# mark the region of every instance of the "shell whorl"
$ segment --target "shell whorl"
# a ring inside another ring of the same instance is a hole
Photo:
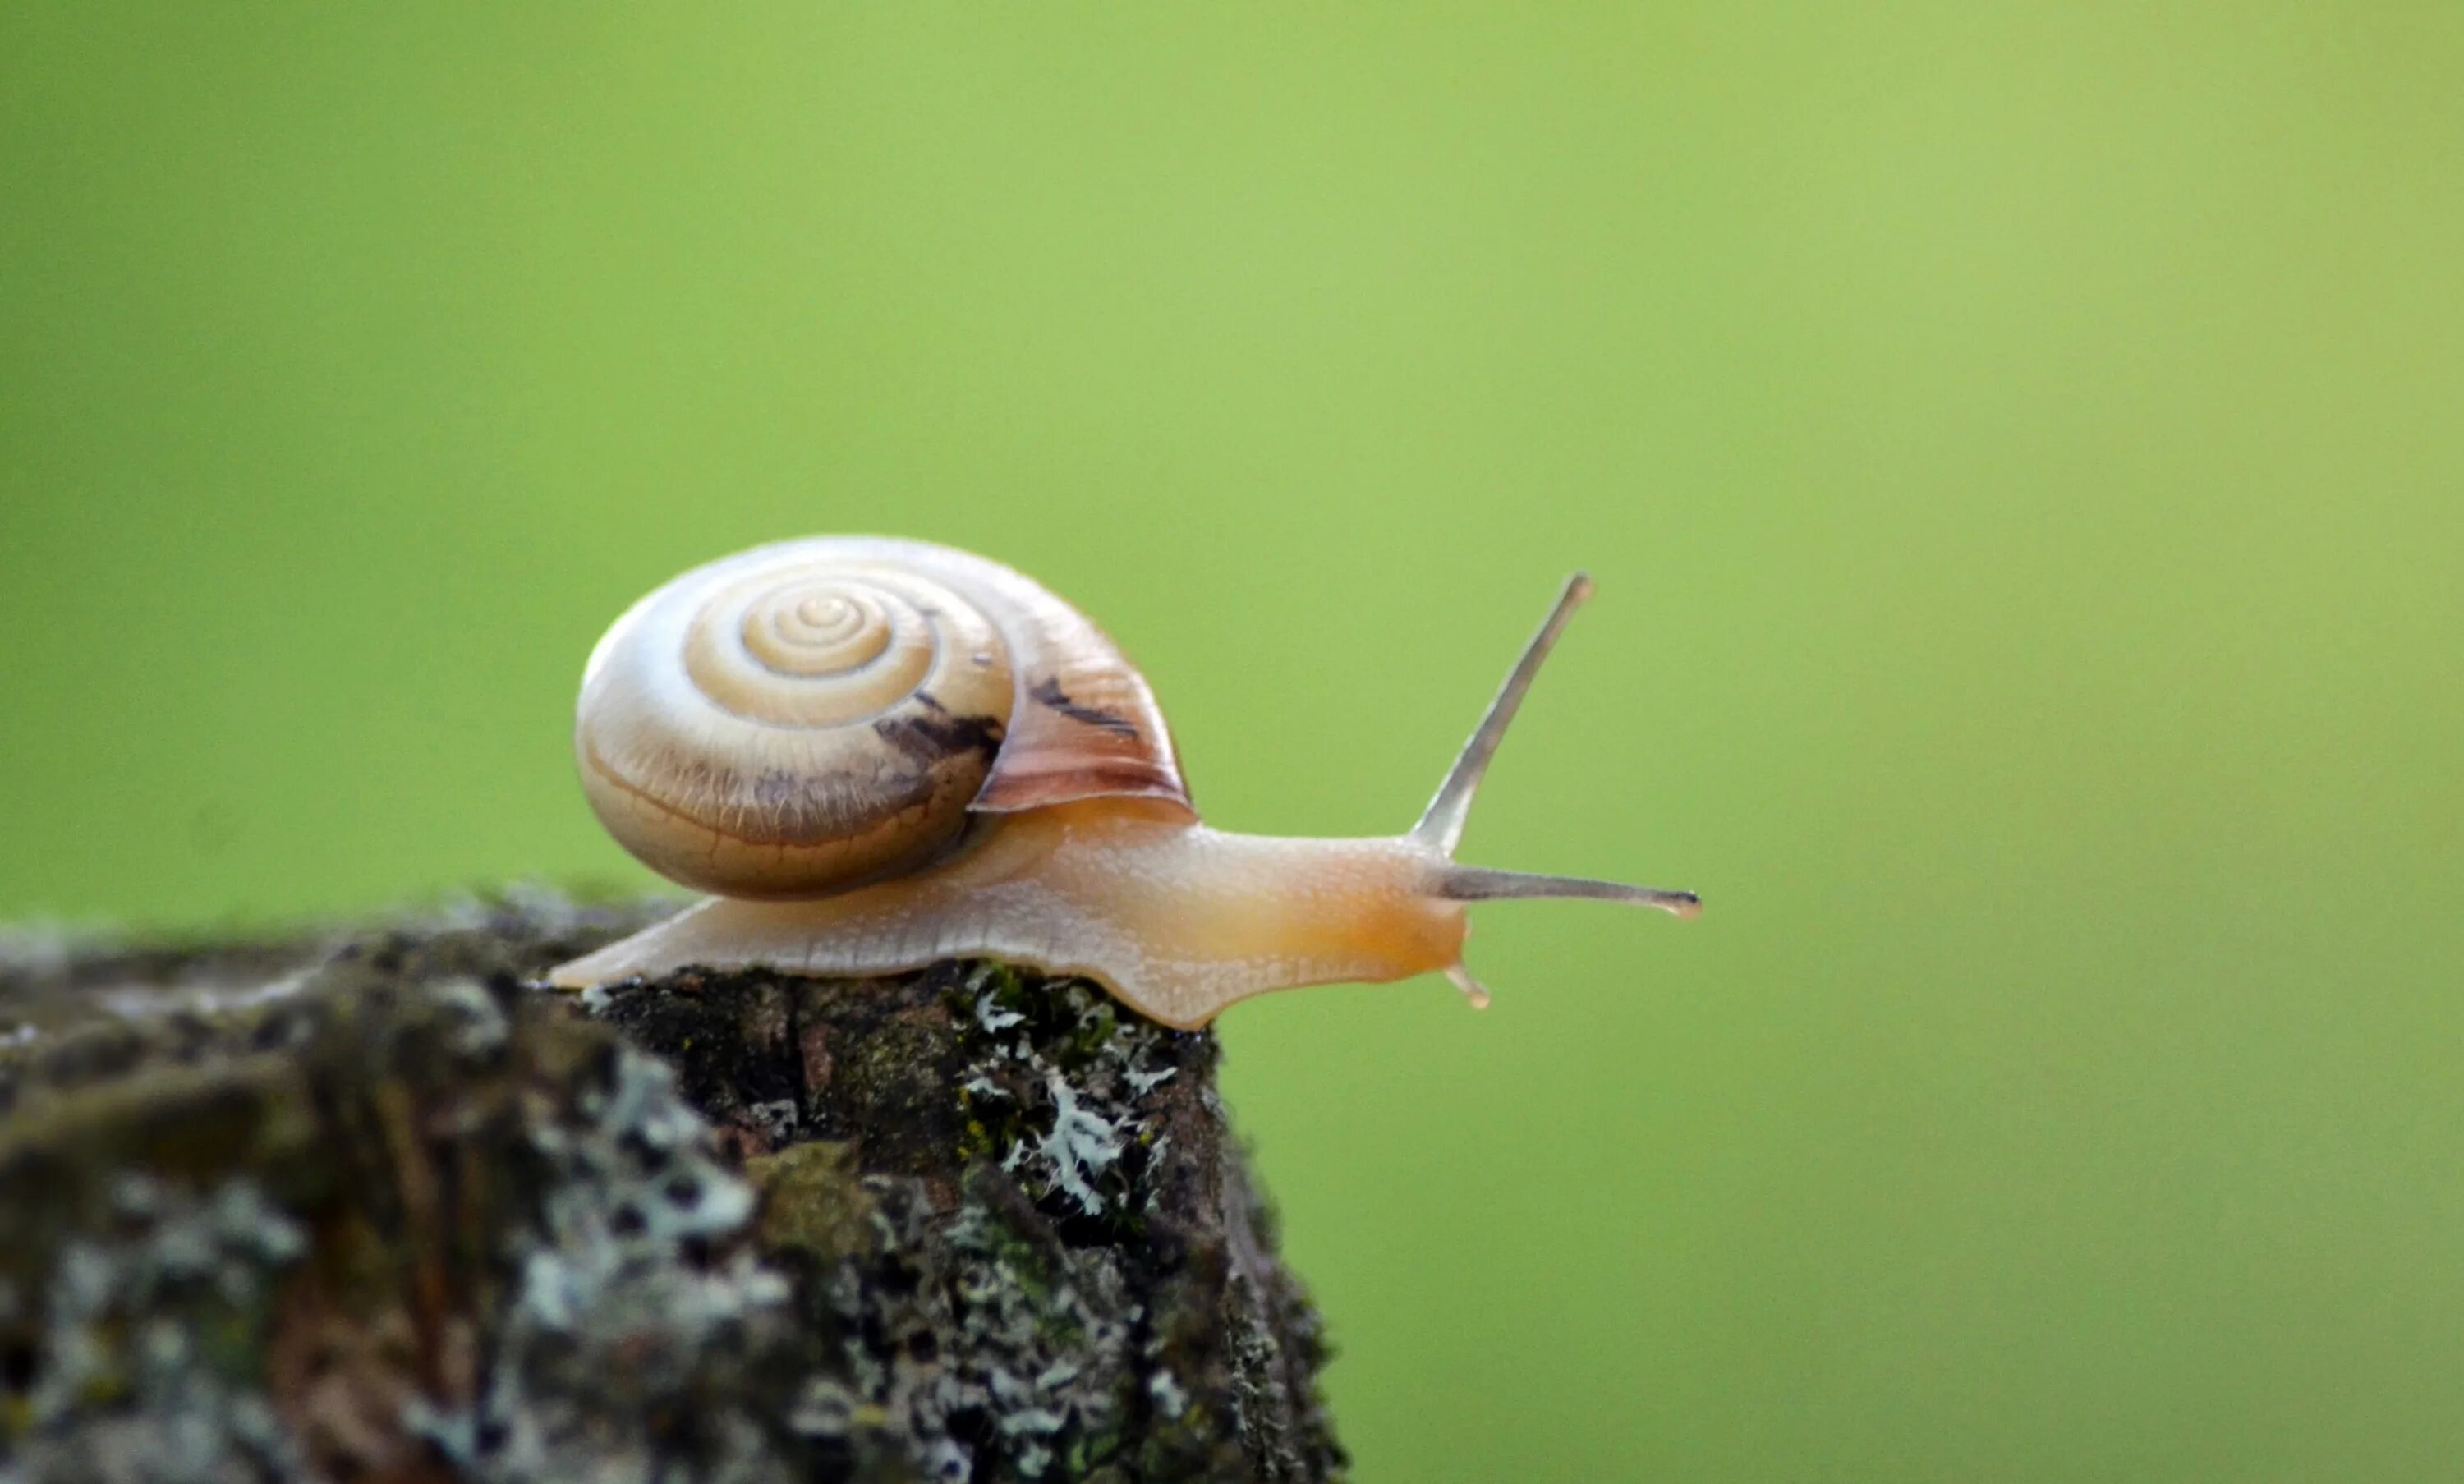
[[[950,847],[973,812],[998,813],[1094,797],[1146,797],[1189,813],[1188,798],[1160,712],[1144,682],[1106,636],[1073,608],[1010,568],[947,547],[878,537],[817,537],[754,549],[688,572],[640,600],[606,633],[589,659],[577,712],[576,751],[586,792],[605,826],[635,856],[672,880],[732,897],[816,896],[897,871]]]

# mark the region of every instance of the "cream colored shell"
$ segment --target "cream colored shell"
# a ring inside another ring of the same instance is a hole
[[[585,793],[605,825],[633,854],[671,880],[726,896],[776,899],[823,895],[903,870],[953,848],[973,812],[999,813],[1112,796],[1155,800],[1166,815],[1195,818],[1161,714],[1146,683],[1093,622],[1023,575],[980,556],[923,542],[860,536],[805,538],[754,549],[685,573],[634,604],[599,642],[584,671],[574,741]]]

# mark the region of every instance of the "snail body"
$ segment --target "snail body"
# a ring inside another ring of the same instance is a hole
[[[1199,819],[1154,693],[1109,638],[1078,611],[1008,567],[950,548],[881,537],[818,537],[759,548],[691,571],[636,603],[593,650],[577,711],[576,753],[587,797],[618,841],[663,875],[716,895],[647,930],[554,970],[549,981],[567,989],[693,967],[861,976],[911,970],[943,958],[988,955],[1095,979],[1133,1009],[1173,1027],[1199,1028],[1235,1001],[1283,988],[1445,973],[1479,1005],[1488,996],[1462,965],[1468,902],[1516,896],[1592,896],[1693,915],[1692,894],[1461,865],[1452,860],[1476,786],[1542,659],[1590,584],[1571,579],[1419,824],[1400,837],[1298,840],[1218,831]]]

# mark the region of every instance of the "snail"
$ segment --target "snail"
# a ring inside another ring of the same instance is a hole
[[[1695,915],[1693,893],[1457,864],[1453,858],[1476,790],[1535,672],[1592,583],[1573,576],[1416,826],[1390,839],[1272,838],[1218,831],[1199,819],[1158,705],[1146,681],[1093,622],[1020,573],[982,556],[916,540],[826,535],[758,547],[687,572],[642,599],[611,626],[587,660],[577,709],[575,752],[588,801],[618,842],[654,870],[712,899],[550,972],[550,983],[569,989],[694,967],[863,976],[909,971],[947,957],[992,956],[1095,980],[1132,1008],[1173,1028],[1197,1029],[1237,1001],[1268,992],[1326,982],[1383,982],[1439,971],[1480,1006],[1489,995],[1463,964],[1467,903],[1508,898],[1591,897]]]

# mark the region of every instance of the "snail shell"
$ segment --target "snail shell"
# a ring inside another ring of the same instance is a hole
[[[639,600],[604,636],[585,667],[574,738],[589,803],[621,844],[658,872],[686,885],[738,899],[815,897],[902,871],[954,848],[974,813],[1007,813],[1090,797],[1154,799],[1162,816],[1196,818],[1164,720],[1148,685],[1107,636],[1081,613],[1017,571],[978,556],[928,543],[882,537],[817,537],[756,548],[688,572]]]

